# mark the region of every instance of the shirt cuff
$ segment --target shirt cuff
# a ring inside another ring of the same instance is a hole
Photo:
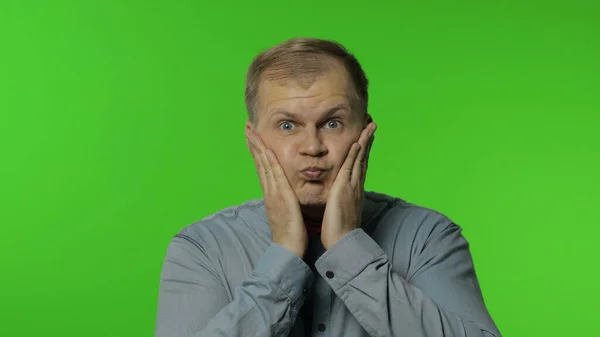
[[[303,299],[314,281],[314,276],[312,271],[308,265],[298,256],[284,247],[273,242],[263,254],[255,266],[254,273],[259,274],[264,276],[272,282],[284,293],[288,296],[292,303],[296,304]]]
[[[358,228],[347,234],[326,251],[315,263],[315,267],[317,271],[331,286],[334,291],[338,290],[364,270],[372,261],[385,254],[379,245],[362,229]]]

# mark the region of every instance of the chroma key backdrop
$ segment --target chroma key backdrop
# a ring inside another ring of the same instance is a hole
[[[243,133],[246,116],[243,97],[245,71],[255,54],[290,37],[305,36],[338,40],[358,56],[370,78],[370,111],[379,127],[370,162],[366,189],[390,194],[446,214],[464,229],[489,311],[504,336],[591,336],[598,332],[599,305],[600,115],[600,1],[531,1],[275,1],[0,1],[0,337],[58,336],[115,337],[153,336],[160,271],[169,241],[183,227],[224,208],[262,196]]]

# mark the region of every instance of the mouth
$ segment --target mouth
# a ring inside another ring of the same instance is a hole
[[[322,178],[325,174],[327,171],[326,169],[319,167],[310,167],[300,172],[304,177],[310,180],[318,180]]]

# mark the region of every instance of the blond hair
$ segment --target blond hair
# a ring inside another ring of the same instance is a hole
[[[368,80],[358,60],[344,47],[340,43],[330,40],[298,37],[290,39],[272,47],[256,56],[250,65],[247,72],[245,90],[245,101],[249,119],[254,124],[257,120],[257,98],[260,84],[263,79],[275,81],[280,80],[294,81],[302,86],[312,84],[319,75],[329,69],[332,60],[336,60],[341,63],[346,70],[352,85],[359,111],[366,114],[368,103]]]

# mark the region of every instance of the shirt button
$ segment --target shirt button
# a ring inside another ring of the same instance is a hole
[[[326,273],[326,277],[330,279],[332,279],[334,277],[334,273],[331,271],[327,271]]]
[[[319,332],[323,332],[327,329],[326,328],[325,324],[321,323],[319,323],[318,326],[318,330]]]

